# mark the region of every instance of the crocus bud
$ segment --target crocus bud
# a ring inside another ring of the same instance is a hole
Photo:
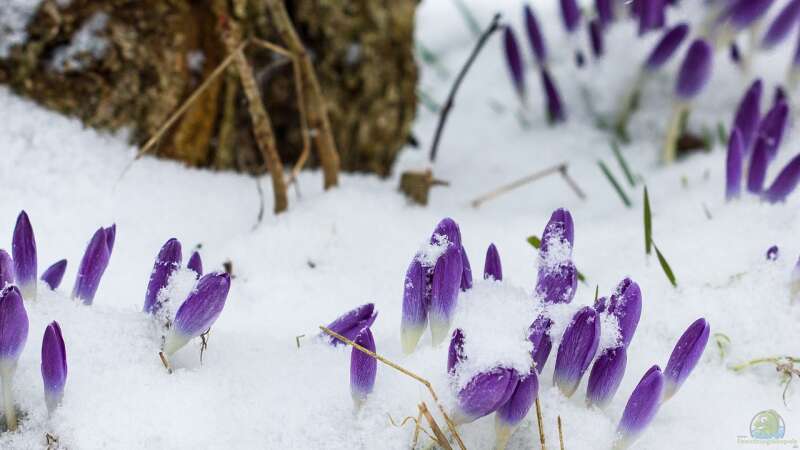
[[[800,155],[797,155],[789,162],[779,174],[771,186],[763,194],[764,199],[771,203],[783,202],[795,189],[800,181]]]
[[[600,333],[600,322],[594,309],[587,306],[579,310],[575,315],[565,331],[558,349],[555,369],[553,378],[555,383],[565,396],[570,397],[574,394],[582,377],[592,360],[598,348]]]
[[[734,0],[728,9],[726,14],[728,21],[736,31],[741,30],[750,26],[764,15],[772,4],[774,0]]]
[[[664,400],[669,399],[675,394],[697,364],[702,355],[708,341],[710,331],[710,327],[704,318],[700,318],[691,325],[688,328],[679,339],[672,352],[664,372]]]
[[[203,269],[202,260],[198,251],[194,251],[191,256],[187,264],[187,268],[195,272],[198,279],[203,273]]]
[[[87,247],[79,266],[75,284],[72,294],[72,299],[78,299],[88,306],[92,304],[100,281],[110,259],[110,253],[105,229],[101,227],[94,234]]]
[[[377,316],[373,303],[367,303],[356,308],[346,313],[339,317],[326,327],[344,337],[352,341],[363,329],[371,326],[374,322]],[[321,336],[328,336],[329,342],[334,345],[345,343],[338,339],[323,333]]]
[[[12,251],[15,277],[16,283],[25,299],[32,300],[36,299],[37,277],[37,255],[36,244],[31,224],[25,211],[21,211],[17,219],[13,233],[12,244]]]
[[[621,345],[627,347],[630,343],[640,320],[642,303],[641,291],[637,283],[628,278],[624,278],[618,285],[615,291],[607,301],[604,297],[596,302],[595,309],[598,313],[606,312],[612,315],[617,319],[619,326]]]
[[[195,337],[199,336],[208,330],[218,317],[223,309],[230,287],[230,276],[226,273],[217,272],[207,274],[200,279],[194,289],[180,306],[177,311],[171,328],[165,342],[163,351],[168,356],[174,353]]]
[[[454,330],[452,335],[448,351],[447,372],[452,376],[455,374],[457,365],[466,359],[464,351],[464,341],[465,339],[463,331],[459,328]]]
[[[639,13],[639,35],[643,35],[649,31],[660,28],[664,25],[665,19],[665,9],[666,5],[664,0],[641,0],[641,9]]]
[[[488,372],[481,372],[474,376],[457,394],[457,406],[451,417],[455,424],[468,423],[494,412],[509,400],[515,389],[519,380],[519,376],[513,369],[503,368],[497,368]]]
[[[731,129],[738,129],[741,134],[743,155],[745,156],[749,155],[753,144],[756,138],[760,120],[760,105],[763,88],[763,84],[760,79],[756,79],[750,86],[741,100],[738,106]]]
[[[547,47],[537,19],[532,8],[527,3],[524,7],[524,18],[529,41],[536,63],[540,66],[546,65],[547,61]]]
[[[542,85],[545,92],[546,102],[546,106],[548,121],[553,124],[565,121],[566,119],[566,112],[557,87],[549,72],[545,67],[541,67],[540,72]]]
[[[531,370],[528,375],[520,379],[514,391],[508,400],[497,410],[495,418],[496,440],[495,450],[500,450],[504,449],[512,433],[528,413],[538,394],[539,383],[537,374],[535,370]]]
[[[619,436],[614,449],[627,449],[644,431],[658,411],[664,386],[664,378],[659,367],[657,365],[648,370],[635,388],[628,401],[625,408],[617,430]]]
[[[776,261],[779,255],[779,249],[777,245],[772,245],[767,251],[766,255],[766,259],[769,261]]]
[[[594,19],[588,23],[590,45],[593,54],[596,59],[602,58],[604,51],[603,28],[598,19]]]
[[[401,341],[403,350],[407,355],[414,351],[427,325],[426,278],[426,270],[422,266],[419,260],[415,257],[408,269],[405,277],[402,309],[401,332]]]
[[[571,214],[567,209],[559,208],[553,212],[542,234],[540,251],[540,255],[547,255],[551,245],[556,245],[560,247],[567,244],[567,256],[571,256],[571,252],[574,245],[574,223]]]
[[[459,226],[452,218],[444,218],[438,223],[431,236],[430,244],[438,244],[442,236],[446,237],[448,242],[455,244],[458,248],[462,246],[462,240]]]
[[[790,0],[773,21],[764,36],[761,44],[764,49],[769,49],[775,46],[781,42],[787,37],[789,33],[796,25],[800,16],[800,0]]]
[[[157,256],[152,270],[150,276],[145,296],[143,311],[150,314],[154,314],[161,309],[162,305],[158,297],[159,293],[166,287],[172,274],[180,268],[182,257],[181,243],[175,238],[171,238],[162,246]]]
[[[597,17],[600,21],[601,25],[604,27],[610,24],[614,21],[614,0],[595,0],[595,6]]]
[[[462,274],[460,286],[462,292],[471,289],[473,285],[471,266],[469,262],[469,259],[463,246],[461,246],[462,264]]]
[[[577,269],[571,261],[553,266],[543,266],[539,268],[536,289],[536,293],[547,303],[570,303],[576,294],[577,286]]]
[[[747,183],[747,188],[750,193],[759,194],[763,191],[763,186],[766,175],[769,159],[766,147],[763,143],[763,139],[759,138],[753,151],[750,162]]]
[[[4,250],[0,250],[0,289],[3,289],[6,285],[15,283],[14,265],[13,261],[10,255]]]
[[[42,343],[41,356],[41,370],[43,381],[45,399],[48,411],[52,412],[59,404],[63,396],[67,373],[67,364],[65,346],[60,327],[56,320],[49,324],[45,330]]]
[[[16,367],[17,361],[25,345],[27,339],[29,323],[27,315],[20,292],[16,286],[8,286],[0,292],[0,375],[4,380],[12,375]]]
[[[531,355],[538,373],[541,373],[551,351],[552,345],[552,341],[549,335],[549,332],[552,325],[552,320],[544,316],[540,315],[531,325],[528,339],[532,344],[532,348]]]
[[[688,101],[695,97],[705,86],[708,82],[710,78],[712,69],[712,60],[713,52],[711,47],[704,39],[696,39],[690,46],[679,70],[675,91],[676,96],[681,100]]]
[[[777,102],[767,113],[759,125],[756,145],[759,144],[758,140],[763,140],[762,144],[767,150],[767,154],[770,161],[776,156],[783,138],[786,127],[788,115],[788,104],[784,102]]]
[[[377,367],[377,360],[369,355],[353,347],[351,353],[350,378],[351,394],[357,408],[365,401],[367,397],[373,390],[376,377]],[[375,354],[376,348],[374,339],[369,327],[360,331],[354,342]]]
[[[524,101],[526,94],[525,90],[524,67],[517,40],[512,28],[507,25],[504,30],[504,49],[506,60],[514,87],[519,98]]]
[[[46,269],[44,273],[42,274],[41,279],[43,281],[53,290],[57,289],[61,282],[65,273],[67,265],[67,259],[63,259],[58,261]]]
[[[586,398],[587,404],[596,406],[602,408],[609,404],[617,391],[622,380],[625,372],[627,360],[627,354],[625,346],[618,346],[620,347],[605,349],[595,361],[590,372],[588,381]]]
[[[689,25],[685,23],[681,23],[671,28],[664,33],[645,61],[644,67],[646,71],[654,72],[663,66],[673,55],[685,39],[689,32]]]
[[[560,0],[561,10],[563,23],[568,33],[573,33],[578,27],[581,17],[581,11],[576,0]]]
[[[484,267],[484,279],[488,279],[491,278],[497,281],[502,280],[502,267],[499,254],[494,244],[492,242],[487,249]]]
[[[433,276],[431,282],[431,294],[429,318],[432,342],[434,346],[439,344],[445,340],[449,333],[450,325],[460,287],[463,270],[463,263],[460,248],[451,243],[437,261],[433,269]]]
[[[726,163],[726,200],[731,200],[740,196],[741,189],[741,182],[743,166],[743,159],[744,147],[739,129],[735,127],[730,136],[728,142],[728,149]]]

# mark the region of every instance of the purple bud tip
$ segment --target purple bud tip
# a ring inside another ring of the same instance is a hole
[[[105,229],[101,227],[94,234],[87,247],[79,266],[75,284],[73,289],[72,298],[81,300],[84,304],[92,305],[100,281],[110,259],[110,253]]]
[[[771,24],[763,38],[762,43],[762,47],[766,49],[770,49],[784,40],[797,23],[800,16],[800,0],[793,0],[788,2]]]
[[[350,378],[351,392],[353,399],[357,406],[361,404],[373,390],[376,378],[377,366],[377,360],[354,347],[351,352]],[[374,353],[376,349],[374,338],[369,327],[362,329],[355,339],[355,343]]]
[[[613,349],[607,349],[601,353],[593,365],[589,377],[586,396],[587,404],[596,406],[602,408],[606,406],[611,402],[621,383],[625,372],[627,360],[627,353],[624,345]]]
[[[576,0],[560,0],[561,10],[563,23],[568,33],[573,33],[578,27],[581,17],[581,11]]]
[[[542,85],[545,93],[546,101],[546,108],[549,123],[558,123],[566,120],[566,113],[563,102],[557,87],[554,81],[546,67],[541,67],[540,72]]]
[[[108,249],[109,254],[112,254],[115,242],[116,232],[116,224],[112,224],[111,226],[104,229],[106,233],[106,242]]]
[[[58,261],[46,269],[46,271],[42,274],[41,279],[43,281],[53,290],[57,289],[61,282],[65,273],[67,265],[67,259],[63,259]]]
[[[639,35],[643,35],[649,31],[663,27],[665,20],[665,13],[666,5],[665,0],[640,0],[641,7],[639,13]]]
[[[672,352],[664,372],[665,385],[664,388],[664,400],[669,399],[675,394],[697,364],[704,351],[709,337],[710,327],[706,320],[702,318],[691,324],[678,341]]]
[[[469,259],[463,246],[461,247],[462,263],[463,267],[461,281],[461,291],[465,291],[471,289],[473,285],[472,273],[470,264]]]
[[[574,246],[574,223],[571,214],[567,209],[559,208],[553,212],[542,234],[540,253],[547,254],[552,240],[559,243],[568,243],[570,251]]]
[[[544,316],[540,315],[533,323],[530,328],[529,336],[529,340],[532,344],[532,348],[531,355],[538,373],[541,373],[552,349],[552,341],[549,335],[549,332],[552,325],[552,320]]]
[[[597,16],[601,23],[604,27],[610,24],[614,21],[614,0],[595,0],[595,7],[597,14]]]
[[[685,39],[689,32],[689,25],[685,23],[680,23],[665,32],[649,55],[645,63],[645,69],[651,72],[657,70],[665,64],[673,55]]]
[[[14,265],[13,261],[10,255],[4,250],[0,250],[0,289],[3,289],[6,285],[15,283]]]
[[[496,427],[499,438],[507,428],[512,430],[526,417],[538,394],[539,384],[537,372],[533,369],[528,375],[519,380],[516,387],[511,396],[497,411],[496,418]]]
[[[13,233],[12,244],[12,252],[16,282],[24,298],[31,300],[35,299],[36,295],[37,275],[37,255],[36,244],[33,230],[26,211],[21,211],[17,219]]]
[[[431,244],[437,244],[439,241],[437,236],[442,236],[446,237],[448,242],[452,243],[461,248],[462,244],[460,229],[456,222],[450,218],[443,218],[437,225],[432,234],[430,241]]]
[[[732,132],[729,138],[728,146],[728,150],[726,162],[726,199],[729,200],[739,197],[741,190],[741,182],[743,167],[743,143],[739,129],[735,128]]]
[[[640,286],[629,278],[625,278],[618,285],[615,291],[607,301],[604,297],[596,302],[595,309],[598,313],[605,312],[614,316],[618,320],[621,341],[621,345],[628,347],[632,339],[641,316],[642,300]]]
[[[29,324],[28,318],[20,292],[16,286],[8,286],[0,292],[0,338],[0,376],[5,378],[13,372],[18,358],[24,347],[27,339]]]
[[[463,331],[458,328],[453,331],[448,351],[447,371],[451,376],[455,374],[457,365],[466,359],[466,355],[464,353],[464,343],[465,339]]]
[[[592,360],[598,348],[600,333],[600,322],[594,309],[588,306],[582,308],[577,312],[568,326],[559,345],[554,373],[554,382],[565,396],[570,397],[574,394],[582,377]]]
[[[664,386],[664,376],[657,365],[648,370],[635,388],[628,401],[624,410],[623,415],[618,426],[619,440],[617,448],[626,448],[637,439],[650,423],[658,411]]]
[[[764,199],[771,203],[783,202],[795,189],[800,181],[800,155],[797,155],[789,162],[779,174],[771,186],[763,194]]]
[[[412,353],[416,347],[427,325],[427,303],[425,299],[427,290],[426,278],[427,274],[419,260],[415,257],[412,261],[405,276],[402,309],[401,332],[401,340],[403,351],[407,354]]]
[[[765,14],[772,4],[774,0],[733,0],[726,14],[731,25],[737,30],[741,30],[750,26]]]
[[[778,259],[779,253],[779,249],[777,245],[772,245],[767,251],[766,256],[767,260],[772,261],[774,261]]]
[[[152,270],[150,276],[145,296],[143,311],[147,313],[154,314],[162,307],[161,303],[158,297],[160,292],[167,286],[170,278],[180,267],[182,260],[182,251],[180,242],[175,238],[171,238],[163,244],[157,256]]]
[[[500,257],[496,247],[493,243],[488,247],[485,259],[484,270],[484,279],[488,279],[491,278],[498,281],[502,280],[502,267]]]
[[[197,274],[198,279],[203,273],[203,269],[202,260],[198,251],[194,251],[191,256],[187,264],[187,268],[193,271]]]
[[[525,88],[524,67],[517,40],[513,30],[510,26],[506,26],[504,30],[504,48],[506,60],[514,87],[519,97],[523,100],[526,95]]]
[[[455,309],[463,272],[463,263],[460,246],[451,244],[438,259],[433,269],[433,274],[431,284],[431,293],[429,317],[432,341],[434,346],[444,341],[448,336],[453,313]]]
[[[553,267],[539,267],[536,292],[546,303],[570,303],[576,294],[577,286],[577,270],[571,260]]]
[[[352,341],[363,329],[371,326],[374,322],[377,316],[373,303],[367,303],[345,313],[329,324],[327,328],[335,332]],[[334,345],[343,344],[338,338],[329,337],[330,343]]]
[[[603,27],[599,19],[594,19],[588,23],[590,44],[594,56],[597,60],[602,57],[604,53],[604,46]]]
[[[463,389],[457,393],[457,408],[453,415],[453,419],[456,424],[468,423],[495,411],[509,400],[519,381],[519,377],[515,370],[504,368],[498,368],[488,372],[482,372],[474,376]]]
[[[675,92],[678,98],[682,100],[687,101],[693,98],[703,89],[710,79],[712,68],[712,62],[713,52],[711,47],[704,39],[696,39],[690,46],[679,70]]]
[[[183,346],[191,339],[200,335],[208,330],[218,318],[224,306],[230,287],[230,276],[223,272],[215,272],[204,275],[197,283],[194,289],[177,310],[172,327],[164,345],[164,352],[168,355],[172,354]]]
[[[733,123],[731,128],[738,129],[741,134],[743,154],[745,156],[750,155],[750,150],[755,139],[760,120],[760,105],[763,88],[763,84],[760,79],[756,79],[750,86],[741,100],[738,106]]]
[[[536,16],[532,8],[527,3],[524,7],[524,17],[528,38],[536,61],[539,66],[544,66],[547,62],[547,48]]]
[[[67,364],[65,346],[60,327],[56,320],[49,324],[45,330],[42,343],[41,354],[41,371],[44,384],[44,393],[47,406],[49,411],[53,411],[62,399],[67,375]]]

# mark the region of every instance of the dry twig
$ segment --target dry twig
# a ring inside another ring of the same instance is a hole
[[[538,396],[535,401],[537,420],[539,432],[540,444],[541,450],[546,450],[545,440],[545,436],[543,428],[543,421],[540,403]]]
[[[558,432],[559,434],[560,450],[565,450],[564,440],[563,436],[562,427],[562,423],[561,418],[559,415],[557,418]]]
[[[585,198],[585,194],[567,174],[567,163],[560,163],[560,164],[541,170],[513,181],[512,182],[497,188],[473,200],[470,204],[476,208],[480,207],[482,204],[495,198],[525,185],[546,177],[557,173],[561,175],[567,183],[576,193],[580,199]]]
[[[439,446],[446,450],[452,450],[452,447],[444,434],[428,410],[425,402],[421,402],[418,406],[420,413],[424,416],[436,437],[435,441],[436,441]]]

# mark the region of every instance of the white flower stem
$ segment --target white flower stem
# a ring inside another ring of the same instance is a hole
[[[17,420],[12,391],[12,384],[13,372],[2,377],[2,382],[3,398],[5,410],[5,416],[7,428],[10,431],[15,431],[17,428]]]

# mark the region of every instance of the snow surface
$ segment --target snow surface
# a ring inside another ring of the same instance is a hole
[[[796,379],[784,406],[775,367],[766,365],[738,374],[727,366],[763,356],[800,355],[800,304],[790,304],[790,275],[800,250],[800,192],[785,204],[767,205],[748,195],[731,204],[724,203],[724,151],[720,146],[663,169],[656,159],[669,113],[676,61],[646,84],[642,108],[630,125],[634,143],[624,148],[627,161],[648,186],[653,210],[654,238],[676,272],[678,288],[671,287],[654,256],[644,256],[641,187],[627,188],[635,207],[626,210],[596,165],[602,158],[624,183],[603,132],[595,128],[580,95],[587,88],[598,111],[611,111],[657,36],[635,39],[632,25],[614,27],[607,38],[608,57],[576,72],[553,1],[535,0],[553,57],[552,69],[569,108],[569,122],[551,129],[544,124],[537,78],[529,71],[530,127],[522,128],[516,117],[517,104],[496,35],[467,76],[446,129],[434,171],[451,186],[434,188],[428,207],[412,206],[396,192],[401,171],[424,168],[437,117],[422,107],[413,131],[422,148],[404,150],[392,178],[344,174],[339,188],[324,193],[319,171],[305,171],[299,178],[301,197],[292,189],[290,211],[278,217],[269,216],[254,230],[259,201],[253,177],[187,169],[176,163],[144,157],[119,179],[135,152],[122,138],[84,129],[78,121],[52,114],[0,88],[0,229],[7,249],[16,215],[23,208],[29,213],[37,237],[40,271],[63,256],[70,260],[64,283],[55,294],[40,286],[40,300],[27,304],[31,331],[13,385],[19,407],[25,412],[19,433],[0,433],[1,448],[40,449],[49,431],[68,449],[178,449],[408,449],[414,426],[394,427],[424,400],[435,410],[424,386],[381,364],[374,391],[360,410],[354,414],[349,385],[349,348],[333,348],[314,340],[318,327],[357,305],[373,301],[380,315],[372,327],[379,353],[430,380],[446,406],[454,402],[446,369],[447,345],[432,348],[427,335],[413,355],[402,355],[399,334],[403,280],[408,263],[442,217],[452,216],[459,224],[476,280],[481,277],[485,248],[494,241],[503,260],[503,282],[477,282],[473,292],[461,296],[455,320],[489,337],[491,327],[498,329],[497,342],[465,343],[477,360],[508,356],[510,363],[525,361],[525,341],[505,342],[535,318],[535,305],[522,302],[535,286],[537,255],[525,238],[540,233],[554,208],[567,207],[575,219],[574,262],[587,278],[572,304],[553,307],[556,343],[574,311],[593,302],[596,284],[605,296],[627,275],[640,285],[643,297],[642,320],[628,351],[628,370],[616,397],[605,411],[584,406],[585,381],[569,400],[551,385],[556,345],[541,377],[540,397],[548,448],[555,448],[559,415],[568,449],[608,449],[629,393],[651,364],[665,365],[678,336],[698,317],[706,317],[713,331],[731,338],[723,358],[713,336],[699,365],[675,397],[665,404],[636,447],[640,449],[737,449],[736,436],[748,435],[750,421],[760,410],[775,409],[786,422],[786,438],[800,438],[800,389]],[[186,253],[199,243],[207,272],[230,260],[235,276],[225,310],[213,327],[202,367],[197,339],[173,357],[174,374],[167,375],[156,354],[160,340],[154,322],[141,312],[148,277],[160,246],[170,237],[180,238]],[[451,2],[427,0],[419,5],[417,37],[454,76],[475,41]],[[698,98],[689,125],[696,128],[730,122],[737,100],[752,78],[733,68],[721,51],[709,89]],[[118,240],[92,307],[67,301],[80,257],[93,230],[115,221]],[[41,336],[48,321],[61,322],[68,355],[69,373],[63,405],[47,418],[39,372]],[[564,160],[589,199],[581,201],[556,175],[531,184],[474,209],[469,201],[493,188]],[[782,81],[792,49],[788,42],[769,55],[756,55],[753,69],[771,87]],[[500,7],[523,39],[520,2],[483,0],[469,3],[482,24]],[[489,449],[494,443],[494,419],[488,417],[459,428],[469,449]],[[508,443],[511,450],[539,448],[535,414],[530,414]],[[451,82],[425,66],[419,88],[442,103]],[[789,131],[768,180],[800,149],[797,132]],[[778,261],[766,261],[765,252],[773,243],[781,247]],[[260,179],[270,211],[270,182]],[[698,10],[690,5],[681,13],[690,16]]]

